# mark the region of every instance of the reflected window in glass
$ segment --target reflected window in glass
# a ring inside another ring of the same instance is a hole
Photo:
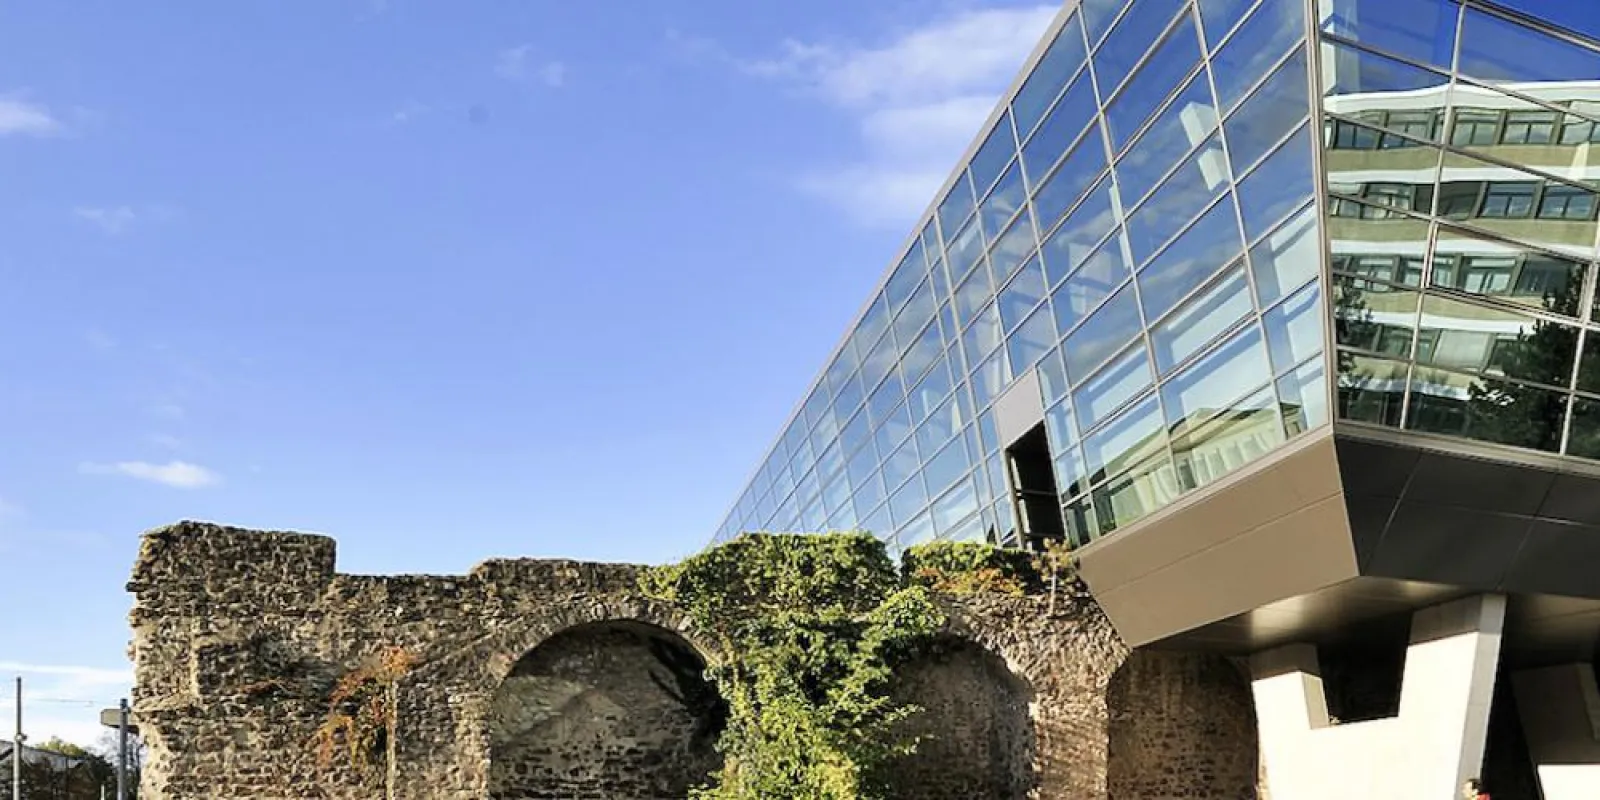
[[[1022,162],[1029,181],[1036,186],[1043,181],[1052,168],[1089,126],[1097,110],[1097,102],[1089,75],[1085,71],[1067,90],[1039,128],[1023,147]]]
[[[907,541],[908,537],[913,540],[924,540],[932,537],[931,520],[924,514],[918,519],[918,514],[925,509],[927,501],[927,491],[920,476],[916,476],[899,489],[891,492],[889,503],[891,517],[898,523],[906,524],[900,535],[902,545],[908,546],[916,541]],[[915,525],[908,524],[915,519],[921,524]]]
[[[1556,112],[1547,110],[1535,111],[1511,111],[1507,112],[1502,140],[1503,144],[1550,144],[1554,139],[1556,130],[1560,117]]]
[[[1167,38],[1123,87],[1106,109],[1106,117],[1115,149],[1120,151],[1148,118],[1194,69],[1200,59],[1200,46],[1192,20],[1184,20]]]
[[[1271,360],[1275,373],[1281,373],[1322,351],[1323,343],[1323,328],[1321,312],[1321,294],[1317,286],[1311,285],[1263,315],[1263,326],[1266,332]]]
[[[1300,41],[1305,31],[1304,8],[1301,2],[1265,2],[1260,4],[1229,41],[1212,59],[1212,72],[1219,105],[1225,109],[1230,108],[1240,100],[1248,89],[1259,81],[1271,67]]]
[[[1243,246],[1231,198],[1224,194],[1224,198],[1139,272],[1138,277],[1146,318],[1157,319],[1172,309],[1183,297],[1237,257]]]
[[[914,474],[921,463],[915,439],[908,439],[883,460],[881,471],[886,488],[892,493]]]
[[[1138,334],[1142,327],[1137,300],[1132,286],[1128,284],[1084,321],[1081,326],[1067,337],[1063,350],[1069,377],[1076,383],[1083,380],[1114,353],[1119,350]]]
[[[881,385],[869,396],[867,408],[875,427],[882,427],[890,417],[895,408],[903,398],[903,388],[898,375],[893,375]]]
[[[1538,185],[1530,182],[1490,182],[1487,187],[1479,216],[1489,218],[1526,218],[1532,215]]]
[[[1336,289],[1333,304],[1335,335],[1339,344],[1370,351],[1403,357],[1409,356],[1417,323],[1418,293],[1412,289],[1338,275],[1334,281]]]
[[[852,339],[863,362],[874,345],[878,342],[878,338],[889,328],[890,311],[884,298],[880,293],[873,301],[858,323]]]
[[[1086,54],[1082,36],[1080,15],[1075,14],[1069,18],[1017,92],[1011,107],[1015,125],[1020,137],[1025,138],[1039,122],[1066,84],[1085,62]]]
[[[1204,145],[1137,209],[1130,215],[1126,228],[1129,243],[1136,263],[1142,263],[1208,206],[1227,185],[1228,172],[1220,141],[1213,139]]]
[[[926,453],[935,452],[962,430],[963,421],[953,398],[935,411],[917,430],[916,436],[920,450]]]
[[[1164,375],[1250,314],[1253,309],[1248,283],[1241,267],[1231,270],[1164,320],[1151,329],[1151,339],[1158,371]]]
[[[1119,189],[1126,205],[1135,205],[1147,195],[1168,171],[1215,129],[1219,118],[1212,102],[1210,88],[1204,72],[1193,78],[1189,84],[1134,143],[1116,165]]]
[[[936,493],[943,490],[968,472],[971,466],[965,446],[964,440],[958,437],[942,449],[930,457],[924,469],[924,480],[929,491]]]
[[[1328,390],[1323,362],[1319,359],[1308,362],[1279,380],[1277,386],[1280,403],[1280,408],[1286,434],[1291,437],[1325,424],[1329,419]]]
[[[923,375],[939,358],[943,351],[943,347],[937,324],[932,324],[918,334],[902,358],[902,371],[906,380],[912,382],[919,381]]]
[[[1103,369],[1081,385],[1072,395],[1072,405],[1076,409],[1079,424],[1085,429],[1092,429],[1100,422],[1150,386],[1153,380],[1146,348],[1139,343],[1117,357]]]
[[[1337,358],[1339,369],[1338,384],[1338,406],[1340,418],[1393,427],[1399,426],[1404,401],[1408,365],[1404,362],[1340,351]]]
[[[1239,401],[1224,413],[1213,417],[1182,435],[1175,435],[1172,442],[1175,472],[1183,490],[1194,490],[1208,485],[1265,456],[1286,440],[1281,413],[1277,407],[1273,390],[1271,386]]]
[[[861,371],[864,386],[870,389],[875,388],[885,377],[893,372],[898,349],[892,334],[885,334],[863,361]]]
[[[914,245],[886,282],[884,292],[887,305],[891,310],[896,309],[907,300],[922,280],[927,271],[925,258],[918,243]]]
[[[1537,216],[1542,219],[1581,220],[1594,220],[1596,211],[1596,198],[1593,192],[1564,184],[1548,183],[1542,190]]]
[[[1093,56],[1096,73],[1102,93],[1108,96],[1122,83],[1172,21],[1175,15],[1184,5],[1183,0],[1139,0],[1130,5],[1128,12],[1120,19]]]
[[[1484,109],[1458,108],[1455,112],[1451,135],[1451,144],[1466,147],[1482,147],[1496,144],[1500,134],[1501,113],[1496,110]]]
[[[948,397],[953,386],[950,370],[946,359],[940,359],[929,373],[908,394],[908,402],[915,422],[920,423],[942,402]]]
[[[924,281],[913,294],[891,325],[891,329],[897,342],[907,344],[913,342],[925,326],[932,320],[937,310],[937,301],[933,295],[931,281]]]
[[[1201,421],[1228,411],[1241,395],[1271,383],[1272,372],[1260,331],[1252,326],[1244,329],[1168,381],[1161,390],[1168,423],[1175,432],[1189,429]]]
[[[1431,285],[1466,293],[1491,297],[1532,309],[1576,317],[1580,313],[1583,280],[1588,267],[1583,263],[1474,235],[1443,226],[1439,233]]]
[[[1373,47],[1443,68],[1449,68],[1452,62],[1459,5],[1449,0],[1319,0],[1322,29]]]
[[[1557,453],[1566,410],[1566,397],[1561,393],[1507,381],[1459,374],[1418,365],[1411,379],[1411,406],[1406,420],[1409,429]]]
[[[1251,250],[1249,255],[1259,303],[1263,306],[1270,305],[1315,277],[1321,269],[1322,248],[1317,221],[1316,207],[1308,206],[1275,231],[1260,240]]]
[[[1237,195],[1247,240],[1253,241],[1311,198],[1316,188],[1312,171],[1312,143],[1309,124],[1273,154],[1269,156],[1238,186]],[[1410,202],[1410,192],[1407,186],[1406,202]]]
[[[1240,174],[1269,152],[1308,116],[1305,48],[1301,48],[1236,109],[1224,123],[1232,168]]]
[[[1577,351],[1578,328],[1553,321],[1543,320],[1460,300],[1430,294],[1424,297],[1422,307],[1426,338],[1418,347],[1416,359],[1458,371],[1492,374],[1527,381],[1562,387],[1567,385],[1572,375]]]
[[[1058,495],[1064,502],[1090,489],[1089,475],[1085,459],[1078,447],[1072,446],[1059,450],[1053,450],[1052,464]]]

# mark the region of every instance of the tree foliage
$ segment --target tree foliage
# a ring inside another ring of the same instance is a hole
[[[960,595],[982,593],[1020,595],[1038,586],[1040,571],[1032,556],[1024,551],[998,548],[984,543],[970,542],[937,541],[907,548],[902,558],[904,578],[908,584],[924,586],[936,592]]]
[[[868,800],[884,796],[881,765],[916,748],[899,723],[918,710],[892,701],[889,691],[893,665],[938,631],[945,621],[924,585],[904,585],[882,542],[867,534],[794,535],[747,534],[675,565],[648,570],[641,580],[645,594],[680,607],[704,631],[719,638],[726,658],[707,670],[729,706],[728,724],[719,742],[725,764],[709,786],[695,792],[699,800]]]

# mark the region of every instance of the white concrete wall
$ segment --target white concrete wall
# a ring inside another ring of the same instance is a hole
[[[1600,797],[1600,695],[1593,666],[1586,662],[1516,672],[1511,677],[1519,715],[1531,759],[1536,768],[1544,800],[1593,800]]]
[[[1268,786],[1273,800],[1408,800],[1457,798],[1462,781],[1478,774],[1482,761],[1505,612],[1505,597],[1487,594],[1419,611],[1414,615],[1402,682],[1399,715],[1393,718],[1338,725],[1331,724],[1314,647],[1297,644],[1258,655],[1252,659],[1253,689]]]

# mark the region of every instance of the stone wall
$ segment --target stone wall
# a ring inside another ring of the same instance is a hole
[[[358,577],[335,572],[335,543],[323,537],[182,523],[145,534],[130,584],[136,685],[134,714],[151,748],[142,796],[150,800],[334,798],[354,800],[683,797],[688,783],[716,768],[711,743],[720,720],[717,699],[687,677],[721,654],[677,612],[638,595],[638,566],[526,560],[487,561],[463,576]],[[1254,774],[1254,730],[1248,708],[1207,661],[1177,658],[1119,673],[1131,654],[1090,598],[1073,595],[1051,607],[1045,598],[948,597],[950,647],[903,670],[899,691],[922,700],[947,727],[923,755],[900,766],[918,797],[1158,798],[1248,797],[1235,775]],[[405,648],[418,662],[387,695],[397,726],[367,771],[319,763],[314,744],[336,682],[390,647]],[[941,771],[962,793],[936,788]]]

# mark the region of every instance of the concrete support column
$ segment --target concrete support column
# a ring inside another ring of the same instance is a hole
[[[1273,800],[1336,800],[1352,797],[1400,800],[1455,797],[1462,782],[1481,768],[1505,611],[1504,597],[1484,594],[1414,613],[1405,664],[1398,717],[1340,725],[1331,724],[1314,646],[1293,645],[1256,655],[1251,663],[1255,704],[1268,784]]]
[[[1536,768],[1544,800],[1592,800],[1600,797],[1600,695],[1593,666],[1585,662],[1515,672],[1511,677],[1519,716],[1531,759]]]

